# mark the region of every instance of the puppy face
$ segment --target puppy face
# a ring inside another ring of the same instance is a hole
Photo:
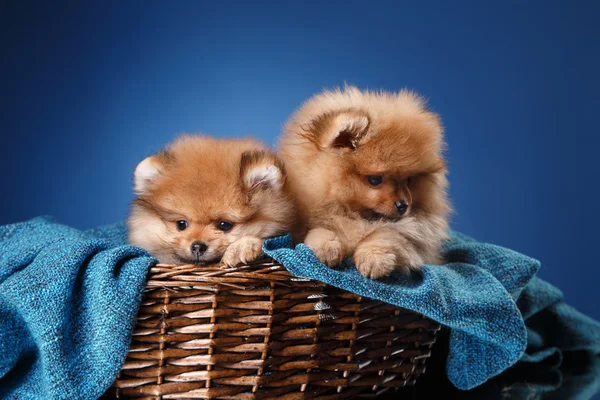
[[[338,204],[367,220],[393,222],[421,211],[445,214],[448,208],[445,198],[445,165],[441,154],[443,149],[442,130],[438,117],[425,109],[421,100],[416,95],[406,92],[396,94],[364,93],[352,87],[343,92],[327,92],[308,101],[296,114],[287,125],[285,135],[280,146],[282,157],[292,172],[303,171],[294,177],[292,184],[301,187],[295,189],[304,193],[314,191],[326,202]]]
[[[195,263],[200,264],[218,261],[230,244],[244,236],[264,238],[286,233],[292,221],[292,209],[283,189],[286,175],[283,166],[273,153],[265,149],[260,144],[250,140],[218,140],[202,136],[184,136],[168,147],[166,151],[147,158],[138,165],[135,172],[135,191],[137,196],[133,203],[128,225],[130,242],[146,249],[163,263]]]

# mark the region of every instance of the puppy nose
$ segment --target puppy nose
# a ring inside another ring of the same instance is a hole
[[[395,202],[395,206],[399,214],[402,215],[407,211],[408,207],[408,203],[404,200],[400,200]]]
[[[197,242],[193,242],[191,246],[191,250],[192,254],[199,256],[203,254],[207,249],[207,245],[204,243],[196,241]]]

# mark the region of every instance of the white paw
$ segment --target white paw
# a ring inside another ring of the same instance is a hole
[[[229,246],[222,257],[222,262],[230,266],[234,266],[239,264],[246,263],[253,261],[260,257],[262,254],[262,250],[263,240],[255,237],[243,237]]]
[[[396,257],[393,253],[374,247],[368,247],[358,248],[354,254],[354,259],[357,269],[363,276],[374,279],[382,278],[388,275],[396,268],[397,262]]]
[[[318,259],[323,263],[328,266],[335,266],[341,264],[343,256],[342,246],[338,239],[326,240],[327,241],[309,240],[307,236],[307,240],[305,240],[305,244],[310,248]]]

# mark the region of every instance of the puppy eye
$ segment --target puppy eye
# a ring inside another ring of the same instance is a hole
[[[180,231],[181,231],[185,230],[188,226],[188,222],[184,220],[180,220],[176,222],[177,229]]]
[[[221,221],[217,224],[217,228],[222,231],[224,232],[228,232],[229,231],[233,228],[233,224],[231,222],[225,221]]]
[[[383,181],[383,176],[377,175],[378,176],[372,175],[371,176],[367,176],[367,180],[370,185],[373,186],[379,186]]]

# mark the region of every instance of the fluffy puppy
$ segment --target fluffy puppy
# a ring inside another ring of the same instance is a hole
[[[252,139],[224,140],[215,139],[205,136],[181,136],[163,151],[144,160],[136,167],[134,175],[134,189],[136,196],[132,203],[130,215],[127,221],[130,243],[146,249],[163,263],[202,264],[216,262],[220,260],[229,265],[252,261],[262,254],[263,239],[288,232],[293,220],[293,206],[283,189],[286,178],[285,170],[276,155]]]
[[[389,274],[394,268],[415,269],[426,263],[435,264],[440,262],[440,245],[447,237],[450,206],[446,193],[447,184],[445,163],[442,155],[444,147],[441,124],[437,115],[427,109],[422,98],[408,90],[395,93],[361,91],[354,87],[347,87],[342,90],[326,91],[309,99],[288,121],[279,144],[279,154],[287,168],[289,190],[295,199],[303,224],[294,233],[295,239],[304,241],[321,261],[330,266],[339,264],[345,256],[353,256],[357,268],[365,277],[378,278]]]

